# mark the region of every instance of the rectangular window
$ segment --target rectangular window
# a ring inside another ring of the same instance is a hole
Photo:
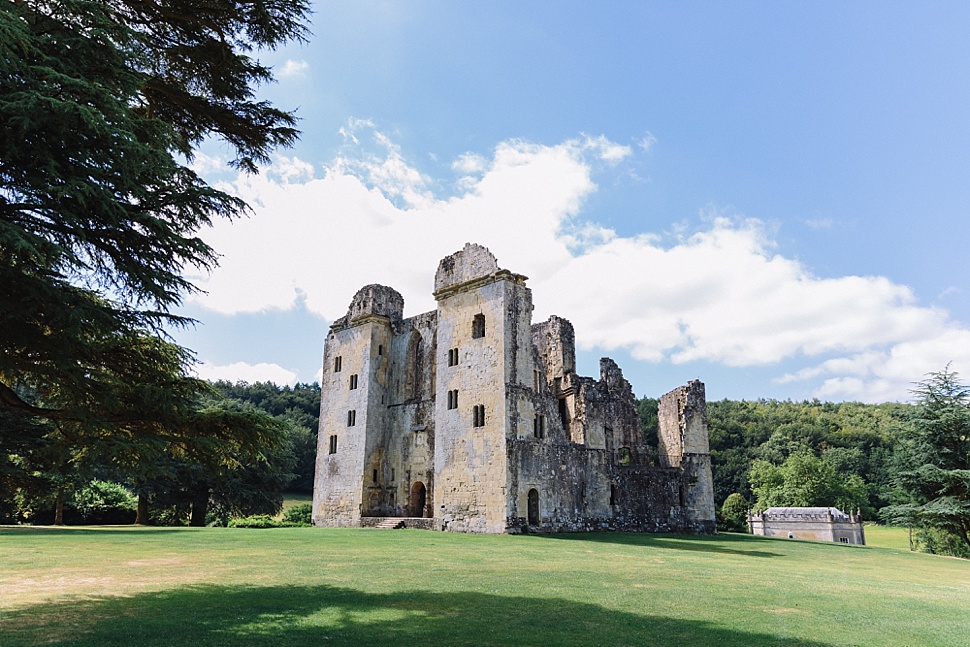
[[[379,470],[375,469],[373,471],[373,482],[378,482],[378,471]]]
[[[476,314],[473,319],[472,332],[472,338],[481,338],[485,336],[485,318],[483,314]]]
[[[458,408],[458,390],[449,390],[447,394],[447,408],[450,410]]]
[[[845,537],[840,537],[840,543],[844,543],[847,544],[849,543],[849,539]]]
[[[334,372],[340,372],[342,369],[342,358],[341,356],[337,356],[334,360]]]
[[[382,356],[383,354],[383,347],[382,345],[378,345],[378,356]]]
[[[355,426],[356,422],[356,410],[349,410],[347,418],[347,426]]]
[[[475,405],[473,408],[473,427],[481,427],[485,426],[485,409],[484,405]]]
[[[540,392],[541,380],[541,373],[537,370],[533,370],[533,387],[536,392]]]
[[[540,415],[536,415],[534,419],[534,438],[540,439],[544,438],[544,416]]]
[[[350,387],[349,385],[350,390],[354,390],[358,388],[358,378],[357,374],[354,374],[350,376]]]
[[[329,438],[329,454],[335,454],[337,450],[337,436],[332,434]]]
[[[448,359],[448,365],[449,367],[458,365],[458,348],[454,348],[449,350]]]
[[[394,482],[395,480],[395,468],[391,468],[391,481]]]
[[[629,447],[620,447],[618,450],[618,461],[621,466],[628,467],[631,463],[631,451]]]

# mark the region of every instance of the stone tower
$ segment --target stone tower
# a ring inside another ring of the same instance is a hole
[[[525,277],[500,269],[494,256],[485,247],[467,243],[462,250],[443,259],[436,272],[434,297],[437,301],[437,375],[435,391],[435,517],[443,529],[477,532],[502,532],[506,529],[507,465],[507,438],[515,436],[517,423],[513,418],[510,397],[515,390],[531,385],[533,371],[531,341],[531,291],[524,285]]]
[[[389,367],[388,355],[392,334],[392,325],[403,318],[403,297],[391,288],[379,285],[368,285],[358,291],[353,298],[347,314],[333,324],[324,347],[324,367],[321,383],[322,392],[316,473],[315,516],[322,505],[327,510],[330,525],[358,526],[364,509],[382,506],[385,502],[372,500],[373,491],[365,492],[365,478],[372,474],[372,465],[381,463],[380,456],[384,443],[382,437],[386,427]]]

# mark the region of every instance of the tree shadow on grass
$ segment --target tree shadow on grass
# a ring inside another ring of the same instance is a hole
[[[764,542],[750,535],[718,535],[714,536],[677,534],[660,534],[625,532],[595,532],[593,533],[567,533],[540,535],[534,536],[564,540],[578,540],[649,547],[713,553],[763,558],[782,557],[783,553],[767,550]]]
[[[228,645],[243,647],[322,645],[551,645],[559,647],[599,645],[615,646],[672,645],[744,645],[783,644],[801,647],[825,647],[825,643],[774,635],[738,631],[706,622],[635,614],[567,600],[519,597],[471,592],[433,592],[421,591],[375,594],[323,585],[256,587],[198,586],[128,597],[76,600],[40,605],[10,613],[0,620],[0,633],[7,647],[24,645],[177,647]]]

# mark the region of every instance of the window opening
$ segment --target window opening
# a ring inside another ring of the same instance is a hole
[[[840,543],[844,543],[847,544],[849,543],[849,539],[845,537],[840,537]]]
[[[383,354],[383,347],[382,345],[378,345],[378,356],[382,356]]]
[[[527,508],[527,516],[529,525],[535,526],[539,524],[540,515],[539,514],[539,501],[538,492],[534,487],[528,491]]]
[[[329,454],[335,454],[337,449],[337,436],[332,434],[329,438]]]
[[[544,416],[540,415],[536,415],[534,419],[534,437],[538,439],[544,438]]]
[[[631,461],[631,453],[630,448],[626,447],[620,447],[618,451],[618,461],[620,465],[625,467],[630,465]]]
[[[569,414],[567,400],[564,398],[559,400],[559,413],[563,427],[568,430],[569,420]]]
[[[472,332],[472,338],[481,338],[485,336],[485,318],[483,314],[476,314],[473,319]]]
[[[354,374],[350,376],[350,387],[349,385],[350,390],[354,390],[358,388],[358,374]]]
[[[392,482],[395,481],[395,468],[391,468],[391,480]]]
[[[373,469],[373,482],[377,483],[378,481],[378,471],[377,469]]]
[[[447,394],[447,408],[450,410],[458,408],[458,389],[454,390],[449,390]]]
[[[484,405],[475,405],[473,408],[473,427],[481,427],[485,426],[485,409]]]
[[[448,361],[448,365],[449,367],[458,365],[458,348],[454,348],[449,350]]]
[[[334,360],[334,372],[340,372],[342,369],[342,356],[337,356]]]
[[[356,422],[356,410],[349,410],[347,418],[347,426],[355,426]]]
[[[609,506],[616,506],[617,496],[617,491],[615,485],[611,484],[610,489],[610,497]]]

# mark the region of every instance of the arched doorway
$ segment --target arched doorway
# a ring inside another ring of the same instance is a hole
[[[534,488],[529,490],[528,495],[528,521],[529,525],[539,525],[539,502],[538,491]]]
[[[408,509],[408,516],[413,517],[423,517],[426,500],[426,487],[422,482],[417,481],[411,486]]]

